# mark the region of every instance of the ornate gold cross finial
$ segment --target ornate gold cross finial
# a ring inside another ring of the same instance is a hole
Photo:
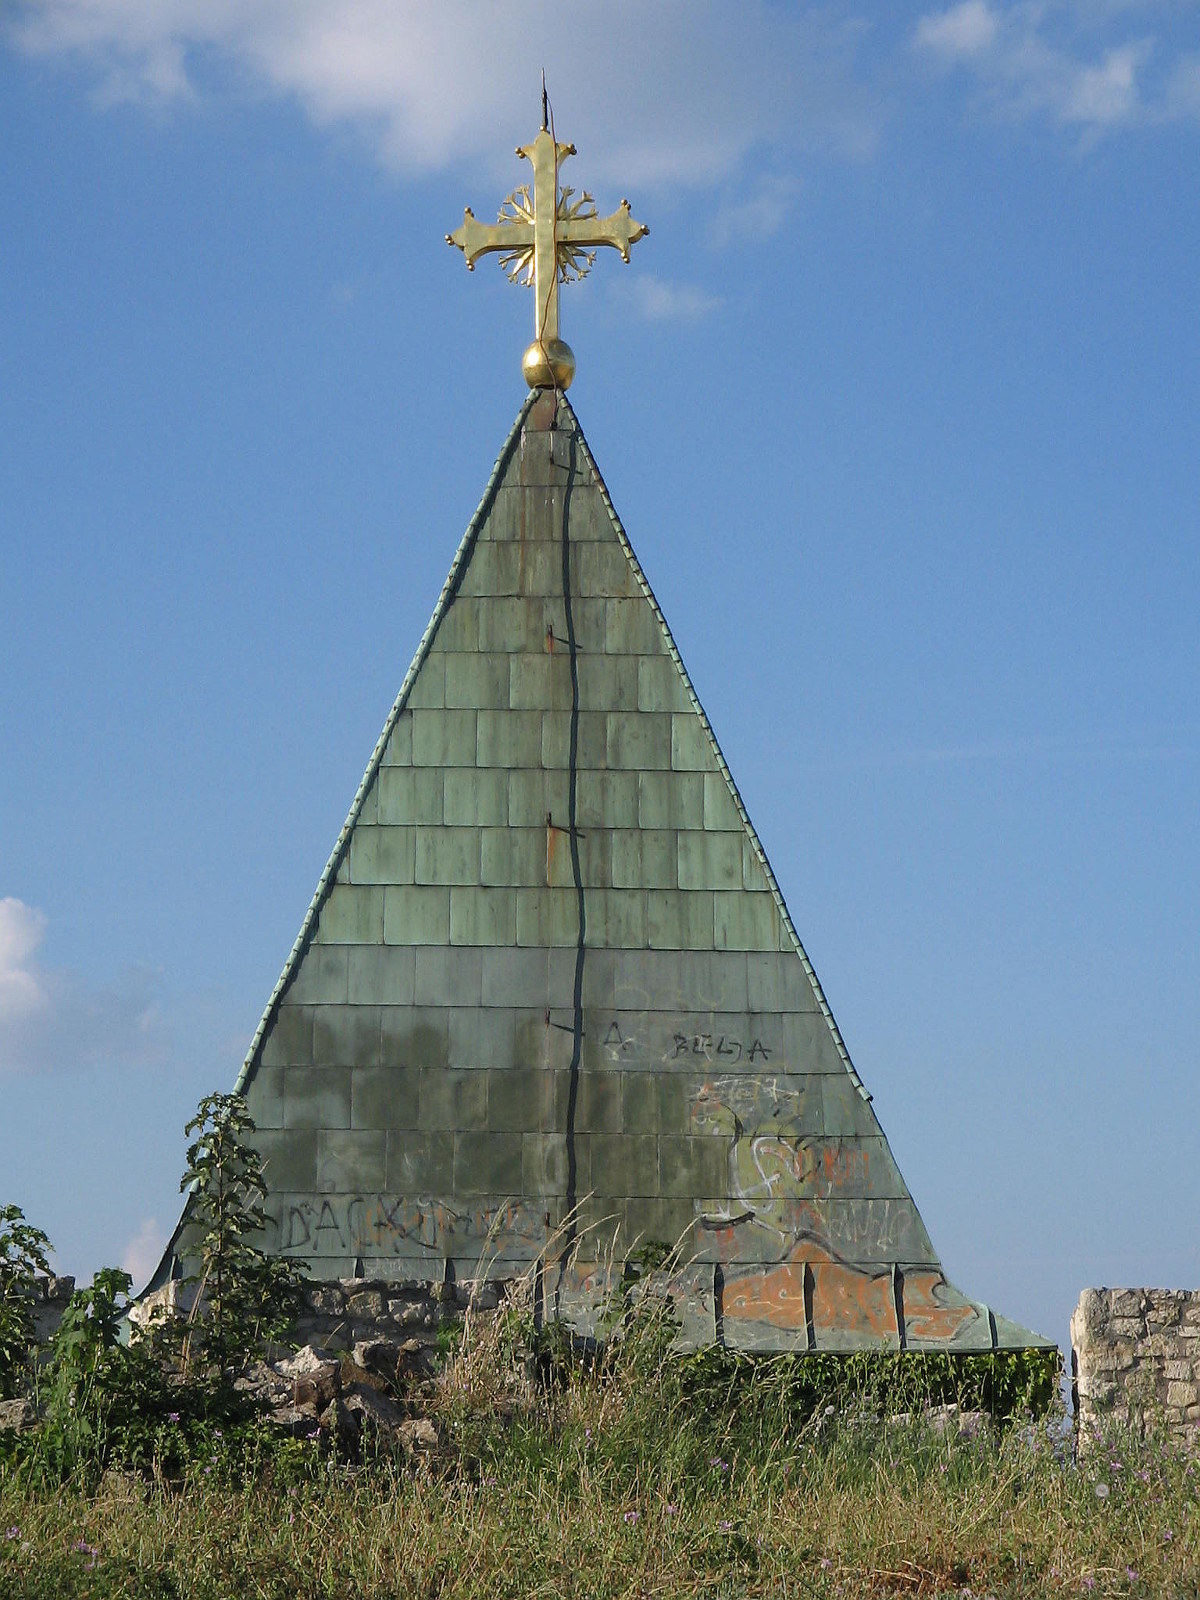
[[[594,261],[596,246],[612,246],[628,263],[630,247],[650,230],[633,219],[627,199],[608,218],[600,218],[592,195],[558,185],[560,163],[576,153],[574,145],[558,143],[551,132],[543,83],[543,127],[532,144],[518,148],[516,153],[532,162],[534,187],[522,186],[507,197],[501,208],[497,224],[479,223],[468,206],[461,228],[446,236],[447,242],[461,249],[471,271],[480,255],[501,251],[501,263],[512,281],[533,286],[535,293],[535,339],[525,352],[521,366],[530,387],[567,389],[575,373],[574,354],[559,336],[558,283],[586,277]]]

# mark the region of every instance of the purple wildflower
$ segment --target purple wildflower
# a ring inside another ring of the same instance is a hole
[[[98,1548],[91,1546],[85,1539],[81,1538],[76,1541],[72,1547],[75,1551],[90,1556],[85,1569],[89,1571],[94,1570],[99,1552]]]
[[[623,1515],[623,1521],[628,1525],[634,1525],[638,1522],[640,1514],[637,1510],[628,1510]]]

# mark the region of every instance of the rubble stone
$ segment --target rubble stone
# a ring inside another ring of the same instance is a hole
[[[360,1421],[369,1424],[380,1436],[389,1437],[397,1434],[401,1424],[406,1420],[404,1411],[375,1388],[364,1385],[354,1385],[346,1394],[344,1402],[346,1409],[356,1414]]]
[[[340,1369],[335,1363],[329,1363],[311,1373],[303,1374],[295,1379],[293,1392],[295,1405],[301,1408],[310,1405],[319,1413],[340,1393]]]
[[[31,1401],[23,1398],[0,1401],[0,1432],[7,1431],[19,1433],[27,1431],[36,1424],[36,1411]]]
[[[277,1370],[285,1377],[294,1381],[300,1377],[312,1374],[331,1364],[336,1365],[338,1357],[326,1348],[310,1343],[297,1350],[295,1354],[277,1363]]]
[[[349,1315],[358,1320],[365,1319],[376,1319],[384,1316],[385,1308],[382,1292],[377,1289],[370,1289],[349,1295],[346,1305],[346,1309]]]
[[[411,1451],[427,1451],[435,1449],[440,1441],[435,1424],[428,1418],[420,1417],[400,1423],[398,1431],[401,1441]]]

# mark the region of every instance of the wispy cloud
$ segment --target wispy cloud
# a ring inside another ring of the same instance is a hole
[[[946,12],[925,16],[918,24],[916,37],[919,44],[950,60],[974,57],[995,43],[998,31],[997,17],[985,0],[964,0]]]
[[[761,177],[746,190],[722,198],[715,211],[710,231],[711,241],[718,249],[730,245],[762,242],[772,237],[782,226],[792,205],[798,185],[793,178],[775,175]]]
[[[0,898],[0,1028],[43,1011],[48,1004],[48,995],[30,965],[45,932],[46,920],[43,914],[13,897]]]
[[[918,22],[913,37],[918,51],[943,69],[965,71],[975,82],[983,105],[998,115],[1022,119],[1041,117],[1093,139],[1118,128],[1200,117],[1200,92],[1192,93],[1194,57],[1181,54],[1176,38],[1145,30],[1167,15],[1155,0],[1128,0],[1124,3],[1082,5],[1076,0],[960,0],[957,4],[925,14]]]
[[[129,969],[109,985],[93,985],[67,969],[44,966],[38,956],[47,926],[45,915],[17,898],[0,899],[0,1072],[33,1072],[114,1063],[144,1065],[163,1063],[169,1055],[170,1031],[161,1010],[161,977],[145,968]]]
[[[627,298],[639,315],[651,322],[674,321],[696,321],[710,314],[721,304],[719,298],[694,285],[667,281],[643,274],[631,280],[625,291]]]
[[[139,1291],[148,1282],[162,1255],[168,1235],[155,1217],[143,1219],[134,1236],[127,1242],[121,1254],[120,1265],[132,1277],[135,1291]]]
[[[589,177],[615,176],[629,184],[713,182],[737,172],[748,151],[766,140],[820,140],[858,155],[873,142],[879,111],[855,76],[859,27],[825,6],[779,9],[761,0],[730,8],[714,0],[609,0],[606,4],[565,8],[551,0],[525,0],[521,6],[442,0],[435,7],[412,0],[17,0],[9,12],[8,35],[26,52],[81,62],[99,98],[181,103],[202,98],[213,82],[245,84],[295,99],[318,125],[357,124],[385,162],[400,170],[430,170],[463,159],[492,161],[522,137],[539,109],[537,67],[545,65],[551,90],[562,98],[561,132],[589,153]]]

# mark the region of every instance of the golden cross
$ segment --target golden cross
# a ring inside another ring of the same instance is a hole
[[[462,250],[471,271],[480,255],[502,251],[501,262],[511,280],[533,285],[535,296],[535,338],[524,354],[522,369],[531,388],[567,388],[575,372],[574,354],[559,336],[558,283],[585,277],[594,261],[596,246],[612,246],[627,263],[631,246],[650,231],[632,217],[627,199],[608,217],[600,219],[592,196],[585,190],[575,200],[573,188],[558,188],[558,172],[563,161],[576,153],[574,145],[557,143],[543,118],[543,127],[532,144],[518,148],[516,153],[532,162],[533,193],[524,185],[504,201],[497,224],[481,224],[468,206],[461,227],[445,239]]]

